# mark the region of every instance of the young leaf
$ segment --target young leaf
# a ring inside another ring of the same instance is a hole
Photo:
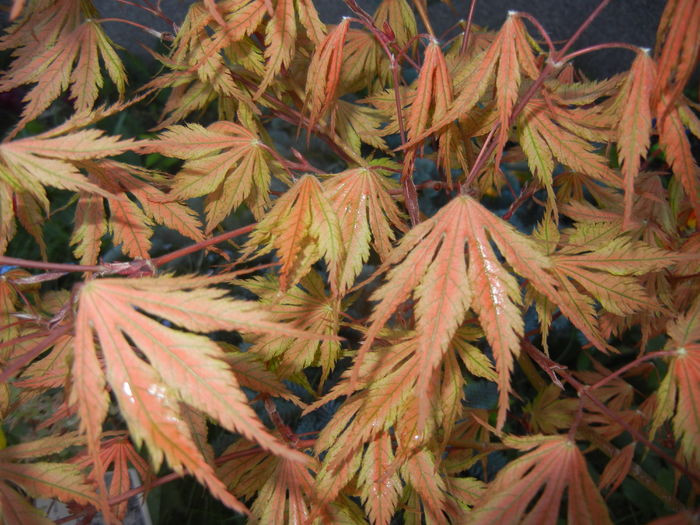
[[[398,307],[413,293],[416,301],[418,354],[420,361],[418,369],[418,391],[426,392],[434,369],[439,365],[452,337],[463,320],[470,306],[477,312],[486,336],[494,351],[500,394],[498,425],[504,423],[510,386],[509,379],[514,357],[518,355],[523,326],[520,309],[521,295],[516,279],[500,263],[491,245],[492,239],[508,262],[522,275],[531,279],[550,293],[556,295],[551,279],[544,271],[551,263],[531,241],[469,197],[457,197],[430,219],[422,223],[409,232],[387,260],[387,265],[396,265],[389,273],[387,282],[373,294],[373,299],[379,301],[370,318],[371,323],[357,357],[359,364],[381,329]],[[421,422],[427,414],[426,400],[422,399]],[[465,243],[468,247],[469,263],[468,269],[465,260]]]
[[[48,520],[44,520],[38,512],[32,510],[26,499],[17,492],[18,488],[31,497],[37,498],[42,497],[54,498],[66,502],[74,501],[86,505],[96,505],[97,499],[95,491],[79,468],[71,463],[41,461],[27,462],[26,459],[33,459],[63,451],[70,446],[78,444],[82,441],[73,434],[63,436],[54,436],[12,446],[0,450],[0,509],[5,523],[20,525],[39,523],[54,523]]]
[[[690,309],[676,320],[670,322],[667,331],[671,339],[667,345],[675,350],[676,354],[671,360],[668,372],[659,388],[659,398],[652,425],[652,435],[666,419],[672,418],[674,432],[681,445],[681,452],[690,465],[700,465],[700,299],[696,299]]]
[[[370,519],[374,525],[389,525],[390,521],[396,510],[401,489],[401,480],[396,472],[387,477],[387,473],[393,468],[394,455],[391,437],[388,432],[380,432],[370,442],[365,452],[361,467],[358,473],[358,482],[362,499]]]
[[[224,362],[225,354],[215,343],[206,337],[167,327],[152,318],[163,318],[188,330],[207,332],[224,329],[234,329],[255,333],[304,334],[272,321],[269,315],[253,304],[225,298],[222,290],[203,288],[197,278],[154,278],[93,280],[82,287],[76,321],[76,355],[72,368],[73,382],[71,403],[77,405],[83,428],[87,430],[89,446],[96,448],[108,403],[105,388],[105,380],[111,387],[136,443],[145,442],[157,469],[164,457],[177,473],[187,469],[211,490],[213,494],[233,509],[245,512],[245,507],[227,492],[195,445],[188,427],[184,424],[179,405],[181,400],[209,415],[230,431],[238,432],[269,450],[290,460],[303,461],[304,456],[288,448],[268,433],[248,404],[246,397]],[[104,373],[98,362],[92,333],[96,334],[105,363]],[[142,360],[134,349],[142,353],[149,361]]]
[[[158,182],[158,177],[144,169],[110,160],[96,161],[84,161],[79,164],[88,172],[89,178],[114,196],[103,200],[109,207],[109,220],[105,220],[104,202],[97,196],[81,192],[76,211],[76,227],[71,238],[71,244],[76,245],[74,252],[76,256],[81,258],[81,264],[95,264],[99,253],[102,237],[107,230],[113,233],[114,243],[121,245],[122,252],[131,257],[149,258],[153,223],[164,225],[197,242],[205,240],[199,222],[194,211],[182,203],[172,201],[172,197],[161,191],[157,186],[149,184],[149,181]],[[139,206],[127,197],[132,194],[138,201]]]
[[[343,21],[330,31],[321,44],[316,47],[308,69],[305,92],[305,107],[309,112],[309,118],[308,129],[311,130],[315,125],[331,107],[337,96],[337,89],[339,84],[345,39],[350,23],[350,19],[346,17]]]
[[[172,126],[162,133],[158,140],[150,142],[143,150],[186,160],[181,170],[174,178],[170,196],[174,199],[186,199],[206,195],[207,234],[211,231],[244,201],[256,216],[261,216],[263,209],[268,203],[270,176],[271,156],[258,136],[241,125],[222,121],[213,123],[207,129],[197,124]]]
[[[305,175],[300,179],[274,203],[273,207],[258,224],[247,245],[247,253],[251,253],[258,245],[265,245],[258,253],[263,254],[275,249],[283,264],[280,270],[280,287],[283,292],[298,282],[320,258],[324,258],[329,269],[331,286],[335,294],[338,287],[338,275],[340,264],[344,257],[344,249],[338,219],[318,180],[313,175]]]
[[[367,260],[370,252],[370,239],[380,257],[384,259],[389,255],[392,242],[395,237],[392,227],[401,230],[405,229],[398,207],[387,190],[391,188],[391,180],[384,176],[385,172],[380,164],[365,167],[355,168],[336,174],[323,184],[332,206],[339,219],[341,236],[345,250],[346,257],[339,275],[339,290],[342,294],[349,288]]]
[[[576,445],[565,436],[531,436],[524,438],[506,438],[505,443],[521,450],[534,450],[509,463],[488,486],[487,491],[469,515],[469,523],[530,524],[553,525],[558,522],[564,492],[568,487],[567,521],[573,525],[593,524],[611,524],[605,504],[589,474],[585,458]]]
[[[123,96],[126,80],[126,75],[121,62],[110,41],[97,21],[88,19],[71,29],[71,23],[61,27],[58,34],[47,33],[42,37],[40,31],[30,31],[37,42],[47,38],[49,42],[46,47],[33,45],[25,40],[14,42],[23,47],[18,53],[19,57],[0,81],[0,91],[6,91],[25,84],[38,83],[25,97],[27,104],[15,130],[19,130],[42,113],[58,96],[70,86],[70,92],[75,110],[79,112],[91,109],[96,101],[99,89],[103,86],[103,79],[99,65],[100,55],[111,79],[117,87],[119,94]],[[41,29],[48,31],[52,29],[48,24],[40,24]],[[19,32],[23,30],[22,23],[16,27]],[[34,16],[38,16],[38,11],[34,11]]]
[[[317,272],[312,271],[303,278],[297,286],[290,287],[284,294],[280,294],[279,281],[272,276],[255,278],[243,281],[241,285],[261,298],[261,303],[270,306],[274,320],[297,329],[332,337],[336,335],[340,326],[340,300],[336,297],[328,297],[325,284]],[[340,355],[340,346],[337,340],[316,341],[276,334],[269,334],[255,338],[250,352],[263,358],[265,362],[275,362],[279,375],[288,378],[300,373],[308,366],[320,366],[322,371],[321,384],[326,380]]]
[[[289,67],[294,53],[297,29],[295,17],[295,6],[296,0],[277,0],[274,15],[267,25],[265,35],[265,57],[267,61],[267,67],[265,75],[261,81],[254,97],[257,98],[262,94],[282,68]]]
[[[617,141],[625,184],[625,204],[624,223],[626,228],[630,226],[634,193],[634,180],[639,171],[640,163],[640,157],[645,158],[650,142],[651,124],[652,126],[650,101],[655,79],[655,65],[648,53],[643,50],[638,53],[630,71],[627,80],[619,92],[619,103],[623,106],[617,133]]]

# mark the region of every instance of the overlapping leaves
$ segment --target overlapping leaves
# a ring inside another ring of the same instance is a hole
[[[224,361],[225,353],[209,338],[189,332],[208,332],[225,329],[257,333],[277,333],[306,337],[305,333],[291,329],[273,321],[267,313],[254,304],[225,298],[224,291],[206,287],[206,278],[167,278],[141,278],[136,280],[106,279],[89,282],[82,288],[76,322],[75,356],[72,371],[71,402],[77,406],[83,428],[87,431],[89,446],[96,448],[108,407],[107,385],[111,388],[135,440],[146,444],[153,462],[158,466],[164,457],[173,469],[192,473],[226,504],[241,512],[246,508],[228,492],[196,446],[190,430],[183,420],[182,402],[210,416],[224,427],[260,444],[264,448],[291,461],[303,461],[303,456],[288,448],[268,432],[247,403],[247,399]],[[155,319],[164,319],[189,331],[168,327]],[[93,335],[99,344],[98,355]],[[104,370],[100,362],[100,354],[104,362]]]

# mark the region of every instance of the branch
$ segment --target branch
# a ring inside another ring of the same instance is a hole
[[[617,413],[609,408],[592,394],[591,387],[580,382],[567,372],[565,368],[549,358],[527,340],[523,338],[522,346],[531,357],[550,375],[555,369],[559,375],[576,390],[579,397],[585,396],[603,413],[622,427],[636,440],[655,453],[686,476],[695,483],[700,483],[700,476],[689,469],[667,453],[657,445],[651,441],[643,434],[621,418]]]

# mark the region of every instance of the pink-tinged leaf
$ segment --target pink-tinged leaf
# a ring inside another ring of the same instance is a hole
[[[586,460],[575,444],[565,436],[542,437],[534,436],[521,440],[510,438],[505,443],[524,450],[537,448],[508,464],[489,485],[484,497],[478,502],[470,514],[468,523],[477,524],[481,523],[554,525],[559,518],[564,493],[568,488],[567,522],[573,525],[612,524],[605,504],[589,474]]]
[[[700,50],[700,5],[694,0],[675,0],[667,3],[657,30],[655,54],[657,58],[659,75],[655,88],[655,99],[658,103],[657,114],[660,118],[667,113],[668,109],[673,106],[681,95],[697,65],[697,61]]]
[[[274,15],[267,26],[265,36],[265,57],[267,61],[267,67],[265,75],[262,79],[253,98],[257,98],[262,94],[282,68],[289,67],[294,54],[297,29],[295,17],[295,4],[297,0],[278,0]]]
[[[4,254],[9,242],[14,236],[16,229],[15,219],[12,196],[13,194],[11,187],[3,181],[0,181],[0,254]]]
[[[51,138],[32,137],[20,139],[0,145],[0,170],[5,171],[18,188],[24,189],[43,203],[46,198],[40,185],[46,185],[69,190],[96,193],[106,197],[111,195],[98,186],[88,181],[78,170],[74,162],[91,158],[101,158],[112,155],[118,155],[137,146],[132,140],[121,140],[117,137],[105,137],[100,130],[84,130],[67,135]]]
[[[656,74],[654,61],[646,52],[640,51],[637,56],[628,75],[628,79],[620,92],[620,102],[623,106],[618,128],[617,139],[620,160],[622,164],[622,171],[625,182],[625,205],[624,224],[629,226],[632,216],[632,207],[634,199],[634,180],[639,171],[641,157],[645,159],[649,145],[652,121],[650,102]]]
[[[421,450],[409,458],[403,468],[404,475],[409,483],[419,496],[425,510],[428,516],[437,523],[444,520],[443,510],[445,506],[446,497],[445,488],[445,483],[437,469],[434,456],[429,452],[425,450]]]
[[[0,82],[0,90],[4,91],[24,84],[37,83],[24,98],[27,103],[23,111],[22,118],[15,129],[15,133],[20,130],[29,122],[40,115],[58,96],[70,86],[70,92],[74,107],[78,112],[90,110],[97,99],[99,90],[103,85],[103,79],[99,65],[99,56],[101,55],[109,75],[122,95],[124,90],[126,75],[122,65],[110,42],[99,23],[88,19],[78,25],[76,19],[66,15],[65,8],[62,15],[71,21],[64,20],[64,24],[60,24],[61,15],[53,12],[54,22],[60,22],[56,25],[57,33],[52,36],[44,32],[43,38],[34,38],[35,41],[45,40],[38,45],[31,42],[23,42],[25,48]],[[52,16],[37,10],[33,15]],[[41,28],[37,26],[35,36],[41,34]],[[17,24],[16,28],[23,28],[25,24]],[[48,22],[43,22],[38,22],[39,26]]]
[[[4,525],[55,525],[54,521],[49,519],[24,497],[4,483],[0,483],[0,510]]]
[[[387,191],[390,187],[390,180],[383,176],[382,170],[362,167],[351,169],[337,174],[324,183],[329,199],[338,217],[346,255],[339,278],[339,288],[342,293],[349,288],[369,257],[370,249],[370,239],[382,259],[387,257],[391,249],[391,244],[395,237],[392,228],[405,229],[399,210],[395,202]]]
[[[333,369],[341,353],[340,343],[333,339],[340,328],[340,298],[328,295],[323,278],[316,271],[311,271],[297,285],[287,290],[284,294],[280,293],[279,281],[272,276],[249,279],[240,284],[260,297],[263,305],[269,305],[275,320],[297,329],[328,336],[327,340],[320,341],[273,335],[256,337],[251,351],[268,362],[274,363],[277,373],[286,378],[302,373],[303,369],[310,366],[318,366],[322,369],[320,381],[322,385]]]
[[[184,165],[174,178],[170,198],[185,199],[206,195],[207,233],[211,232],[223,219],[244,202],[256,216],[261,216],[263,209],[268,203],[268,195],[272,159],[257,134],[236,123],[220,121],[205,128],[197,124],[169,127],[159,138],[145,146],[144,150],[186,160]]]
[[[21,488],[33,497],[45,497],[54,498],[64,501],[75,501],[82,504],[96,504],[97,497],[92,486],[88,484],[84,474],[74,465],[66,463],[39,462],[27,463],[5,462],[0,454],[0,479],[6,482],[8,481]]]
[[[331,107],[337,96],[337,89],[339,84],[341,67],[343,59],[343,48],[350,22],[350,18],[346,18],[330,31],[321,44],[316,47],[308,69],[305,93],[305,106],[309,113],[309,121],[308,125],[309,131],[318,122]]]
[[[268,253],[272,247],[276,250],[282,262],[280,273],[280,285],[283,292],[298,282],[320,258],[324,259],[329,269],[331,286],[335,293],[338,286],[338,273],[345,253],[338,218],[328,199],[323,193],[322,186],[313,175],[306,175],[300,179],[274,203],[273,207],[258,224],[249,241],[247,253],[252,252],[257,246],[264,245],[260,253]]]
[[[679,180],[695,212],[696,216],[700,216],[700,168],[697,163],[692,152],[685,128],[679,114],[678,108],[674,107],[668,113],[665,118],[658,123],[659,143],[665,152],[674,174]]]
[[[314,493],[314,481],[307,465],[279,458],[275,468],[259,491],[257,498],[251,509],[253,514],[259,519],[260,523],[278,524],[289,523],[300,524],[308,522],[312,506],[311,498]]]
[[[370,519],[374,525],[388,525],[396,510],[401,489],[401,481],[396,471],[390,476],[386,475],[392,467],[394,456],[390,434],[382,431],[371,440],[364,455],[358,475],[362,499]]]
[[[99,256],[102,238],[107,231],[107,227],[102,198],[96,195],[80,191],[80,195],[76,209],[74,225],[75,223],[75,228],[71,237],[70,243],[75,246],[73,251],[75,256],[80,259],[81,264],[88,265],[95,265]]]
[[[611,459],[606,466],[600,477],[598,487],[602,490],[608,489],[608,496],[616,491],[624,480],[629,474],[633,462],[635,447],[635,443],[631,443],[616,453]]]
[[[326,33],[326,27],[321,21],[312,0],[296,0],[296,6],[297,14],[301,23],[304,27],[309,38],[316,46],[320,45],[324,38]]]
[[[257,333],[275,333],[306,337],[306,333],[291,329],[271,320],[271,316],[256,305],[226,298],[225,291],[200,287],[206,283],[192,278],[107,279],[91,281],[82,288],[76,323],[76,339],[73,375],[72,403],[77,404],[83,426],[87,429],[90,447],[96,447],[107,406],[104,374],[98,363],[92,338],[95,332],[105,361],[106,378],[118,400],[120,408],[137,443],[145,442],[156,466],[165,458],[178,473],[186,468],[228,505],[243,512],[244,507],[226,491],[196,447],[189,428],[182,419],[179,403],[183,401],[209,415],[232,432],[239,432],[267,449],[292,461],[304,461],[304,456],[288,448],[270,435],[247,403],[246,397],[224,361],[225,353],[209,338],[166,327],[151,317],[165,318],[185,329],[206,332],[224,329],[235,329]],[[135,353],[135,348],[149,359],[147,363]]]

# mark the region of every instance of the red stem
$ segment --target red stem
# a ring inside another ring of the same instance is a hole
[[[0,256],[0,265],[18,266],[26,268],[35,268],[49,271],[70,272],[98,272],[106,270],[103,266],[95,266],[81,265],[66,263],[54,263],[35,261],[23,259],[4,256]]]
[[[248,233],[254,229],[255,224],[251,224],[219,235],[207,240],[199,242],[193,245],[177,250],[165,255],[156,258],[151,261],[154,266],[159,267],[178,258],[200,251],[205,248]]]
[[[568,40],[562,49],[551,54],[540,74],[520,100],[513,110],[509,119],[509,128],[515,120],[552,72],[562,64],[561,58],[575,42],[583,32],[607,5],[611,0],[603,0]],[[481,151],[470,172],[466,180],[461,187],[462,193],[466,193],[476,177],[483,167],[487,160],[495,150],[497,143],[489,139],[495,135],[495,131],[500,127],[500,122],[492,129],[483,146]]]
[[[627,364],[589,387],[588,390],[591,391],[601,387],[629,370],[646,361],[647,361],[662,357],[671,357],[677,354],[673,351],[656,351],[642,356]]]
[[[475,11],[476,1],[478,0],[471,0],[470,7],[467,20],[466,25],[464,32],[464,36],[462,41],[459,53],[461,56],[465,55],[468,48],[474,11]]]
[[[565,368],[549,358],[527,340],[523,339],[522,346],[531,357],[549,374],[555,369],[559,375],[575,389],[580,397],[585,396],[603,413],[622,427],[637,441],[641,443],[650,450],[654,451],[658,455],[695,483],[700,483],[700,476],[690,470],[651,441],[642,433],[630,425],[614,411],[609,408],[592,394],[591,387],[580,382],[567,372]]]
[[[604,43],[591,46],[577,50],[561,58],[561,62],[568,62],[578,56],[592,52],[605,49],[618,49],[620,48],[629,50],[637,54],[641,49],[640,47],[625,43],[619,42],[614,42],[610,43]]]
[[[52,345],[61,337],[69,333],[72,327],[68,324],[51,331],[48,336],[41,341],[31,349],[21,356],[15,359],[5,366],[0,375],[0,383],[5,383],[11,378],[22,368],[34,359]]]

